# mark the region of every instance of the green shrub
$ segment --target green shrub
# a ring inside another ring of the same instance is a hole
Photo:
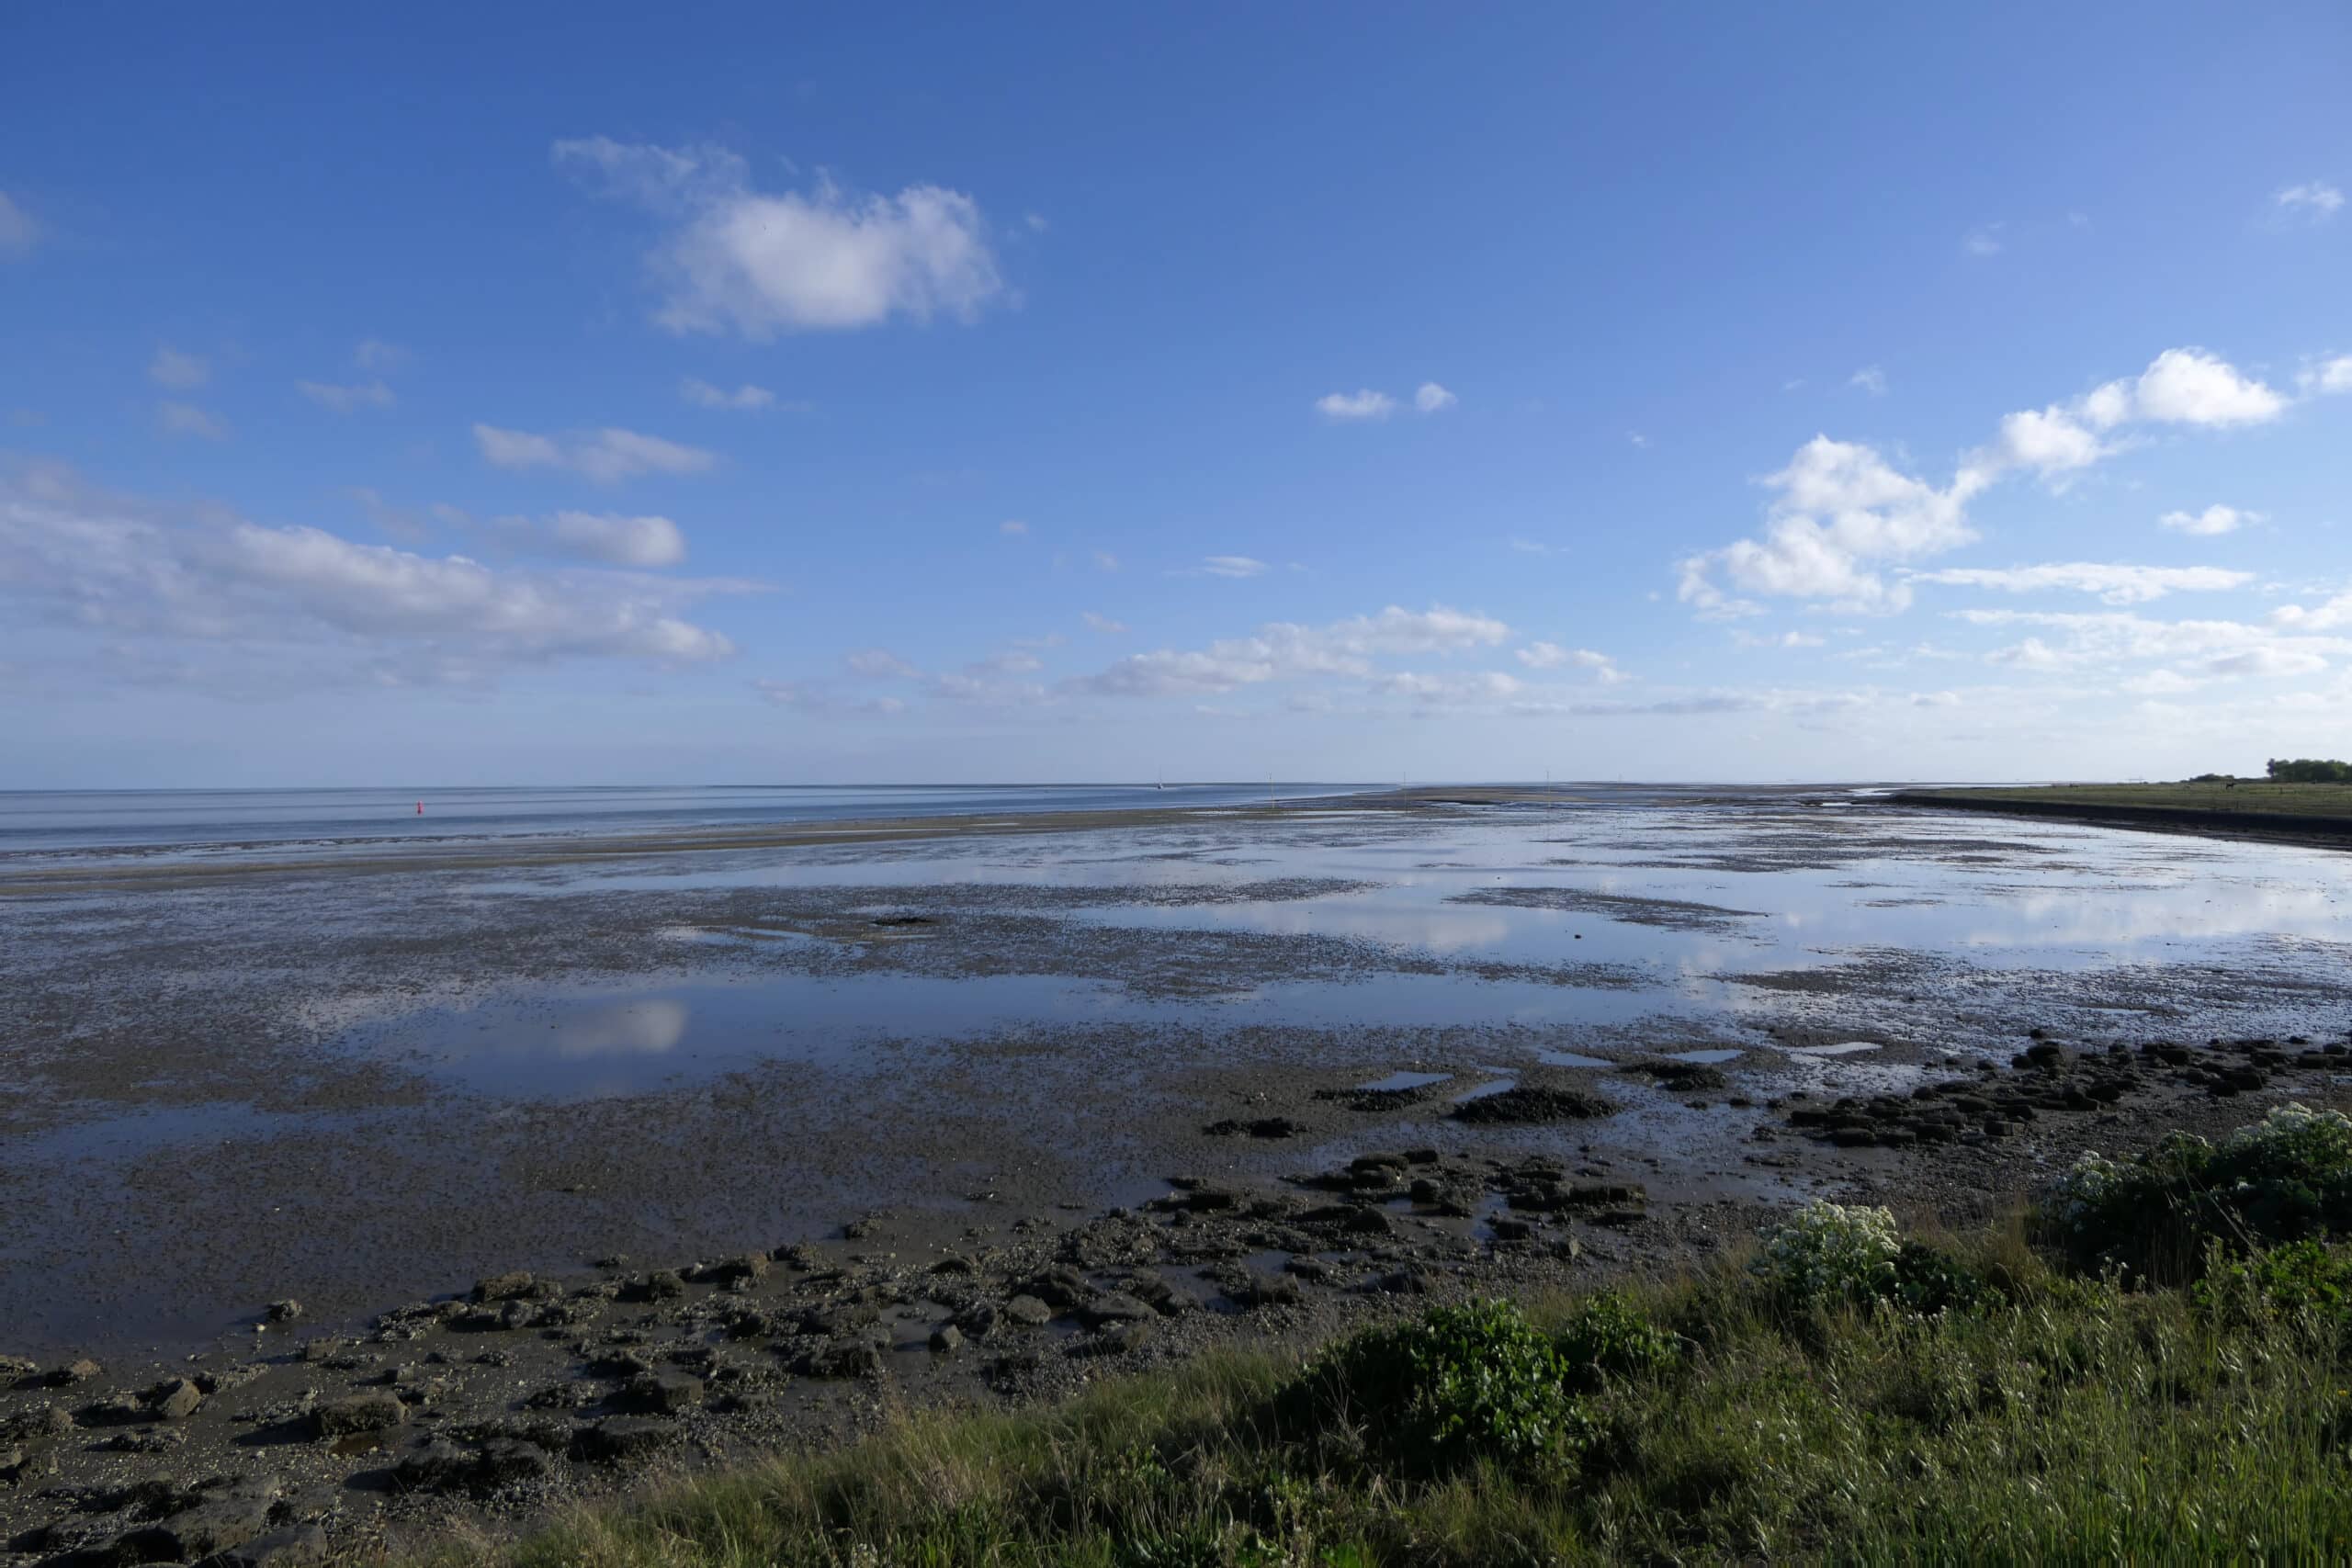
[[[1931,1316],[1952,1311],[1967,1311],[1997,1304],[2007,1299],[2004,1292],[1962,1259],[1922,1242],[1905,1241],[1894,1259],[1893,1289],[1889,1299],[1916,1313]]]
[[[1870,1303],[1890,1297],[1895,1284],[1895,1261],[1902,1248],[1891,1212],[1882,1207],[1845,1206],[1818,1200],[1763,1234],[1763,1250],[1750,1267],[1782,1302],[1797,1306]]]
[[[1593,1423],[1567,1390],[1568,1371],[1552,1342],[1506,1301],[1484,1301],[1431,1311],[1419,1320],[1356,1333],[1317,1358],[1282,1397],[1293,1428],[1312,1430],[1336,1416],[1361,1428],[1366,1454],[1376,1465],[1404,1476],[1445,1476],[1486,1461],[1521,1474],[1539,1475],[1570,1461],[1590,1439]]]
[[[1668,1371],[1679,1360],[1679,1346],[1674,1336],[1654,1325],[1640,1310],[1615,1292],[1601,1292],[1586,1299],[1560,1329],[1555,1342],[1572,1390],[1585,1393],[1597,1393],[1609,1379],[1646,1379]]]
[[[2197,1310],[2229,1325],[2301,1318],[2339,1332],[2352,1327],[2352,1257],[2314,1241],[2306,1240],[2277,1247],[2241,1259],[2215,1257],[2191,1292]]]
[[[2192,1134],[2173,1134],[2133,1160],[2120,1163],[2089,1152],[2054,1186],[2050,1222],[2080,1258],[2119,1262],[2162,1277],[2193,1274],[2215,1241],[2233,1250],[2252,1250],[2285,1242],[2352,1235],[2352,1117],[2292,1103],[2273,1109],[2263,1122],[2241,1128],[2215,1146]]]

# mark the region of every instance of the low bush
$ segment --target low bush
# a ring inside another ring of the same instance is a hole
[[[2200,1313],[2227,1325],[2237,1325],[2264,1321],[2299,1321],[2338,1336],[2352,1328],[2352,1255],[2307,1240],[2277,1247],[2239,1259],[2219,1255],[2210,1259],[2203,1277],[2192,1287],[2192,1298]]]
[[[2214,1243],[2232,1253],[2252,1251],[2287,1242],[2352,1235],[2352,1117],[2290,1103],[2215,1145],[2193,1134],[2175,1134],[2128,1162],[2087,1152],[2054,1188],[2047,1222],[2081,1261],[2115,1262],[2160,1279],[2193,1278]]]
[[[1660,1376],[1679,1361],[1681,1348],[1674,1336],[1658,1327],[1623,1295],[1611,1290],[1587,1297],[1561,1325],[1555,1343],[1571,1389],[1577,1393],[1596,1393],[1611,1379],[1638,1380]]]
[[[1340,1341],[1309,1365],[1281,1401],[1292,1429],[1338,1425],[1360,1432],[1366,1456],[1388,1473],[1419,1477],[1445,1476],[1485,1462],[1521,1475],[1541,1475],[1565,1467],[1590,1437],[1593,1424],[1568,1389],[1570,1371],[1555,1344],[1507,1301],[1484,1301],[1431,1311],[1420,1319],[1363,1331]]]

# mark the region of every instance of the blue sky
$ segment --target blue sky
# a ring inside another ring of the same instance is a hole
[[[0,62],[0,786],[424,783],[1283,778],[2143,776],[2352,746],[2352,15],[2339,6],[1895,8],[1231,6],[860,10],[402,7],[396,15],[91,6],[19,12]]]

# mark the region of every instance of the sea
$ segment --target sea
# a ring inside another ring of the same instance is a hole
[[[1189,784],[766,785],[273,789],[71,791],[0,791],[0,855],[67,856],[89,852],[359,848],[387,840],[463,840],[550,835],[599,836],[910,817],[992,817],[1027,813],[1236,806],[1319,798],[1355,793],[1369,786],[1341,784],[1257,781]]]

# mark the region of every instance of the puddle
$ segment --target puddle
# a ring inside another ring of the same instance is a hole
[[[1796,1047],[1784,1047],[1790,1055],[1813,1057],[1838,1057],[1882,1050],[1881,1044],[1873,1042],[1855,1041],[1818,1046]]]
[[[1516,1077],[1502,1077],[1480,1084],[1454,1097],[1453,1103],[1459,1104],[1486,1098],[1510,1090],[1518,1085]]]
[[[1728,1063],[1740,1057],[1746,1053],[1740,1048],[1711,1048],[1668,1054],[1664,1059],[1676,1062],[1694,1065],[1717,1066]]]
[[[1573,1052],[1556,1050],[1538,1052],[1538,1060],[1544,1065],[1574,1068],[1605,1069],[1614,1067],[1617,1064],[1610,1060]]]
[[[1381,1078],[1352,1086],[1356,1091],[1390,1093],[1427,1087],[1447,1081],[1453,1074],[1407,1071],[1399,1070]]]

